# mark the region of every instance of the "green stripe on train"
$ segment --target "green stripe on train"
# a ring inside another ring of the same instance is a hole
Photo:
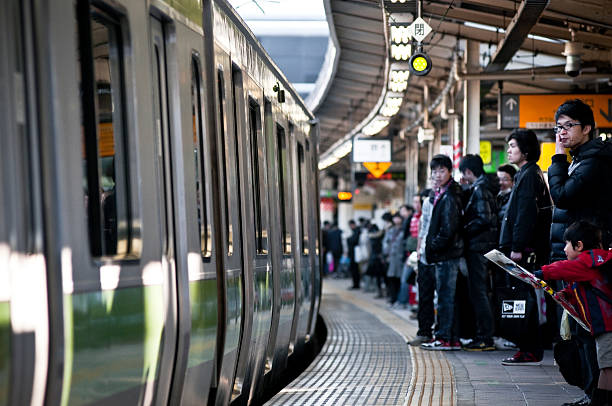
[[[66,321],[66,388],[62,404],[84,404],[114,397],[125,401],[140,396],[145,383],[154,381],[159,375],[158,367],[164,320],[162,286],[148,286],[79,294],[64,297],[67,308]],[[190,287],[192,322],[192,335],[189,353],[189,366],[213,360],[217,323],[217,297],[215,280],[191,282]]]
[[[10,364],[10,350],[11,344],[10,339],[11,335],[10,318],[10,306],[8,302],[0,303],[0,405],[8,405],[9,380]]]

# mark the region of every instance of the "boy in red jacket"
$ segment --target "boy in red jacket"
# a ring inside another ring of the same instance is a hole
[[[551,280],[562,280],[574,283],[558,293],[565,296],[588,323],[591,333],[595,337],[598,363],[600,371],[598,384],[592,400],[591,405],[599,405],[612,404],[612,378],[612,286],[606,278],[606,271],[612,279],[612,251],[602,249],[602,230],[586,221],[577,221],[567,228],[564,234],[566,245],[564,249],[568,259],[543,266],[541,271],[536,271],[535,275],[540,278]]]

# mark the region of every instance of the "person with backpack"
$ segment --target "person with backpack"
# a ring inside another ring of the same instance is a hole
[[[566,230],[563,238],[566,242],[564,250],[567,256],[567,260],[558,261],[544,267],[534,273],[536,277],[553,280],[562,280],[573,283],[557,294],[566,298],[586,321],[595,340],[598,366],[600,371],[598,383],[591,400],[591,406],[611,404],[612,400],[612,286],[609,281],[612,274],[612,251],[602,249],[602,230],[589,222],[581,220],[570,225]]]
[[[501,227],[499,245],[501,251],[515,261],[529,270],[537,269],[541,264],[547,263],[549,252],[548,239],[552,213],[552,201],[543,175],[537,163],[541,153],[540,144],[535,133],[531,130],[515,130],[508,137],[508,161],[520,168],[515,177],[515,181]],[[502,361],[502,365],[541,365],[543,350],[541,327],[537,312],[531,312],[528,316],[528,325],[525,331],[512,338],[519,348],[515,355]],[[518,294],[537,304],[536,294],[532,287],[524,287],[522,283],[513,281]]]
[[[555,114],[555,123],[554,131],[556,139],[555,154],[552,158],[552,163],[548,170],[548,178],[551,196],[555,205],[550,234],[551,251],[550,262],[565,259],[563,234],[568,226],[577,220],[587,220],[602,227],[602,243],[605,248],[610,247],[612,227],[612,179],[607,175],[612,169],[612,145],[595,137],[595,122],[592,109],[583,100],[576,99],[567,101],[560,106]],[[583,343],[581,350],[583,362],[581,366],[586,383],[585,394],[589,397],[595,387],[598,370],[596,361],[593,356],[595,345],[594,339],[579,328],[575,331]],[[569,164],[566,153],[567,147],[572,158]]]
[[[464,207],[463,233],[465,244],[465,250],[464,254],[468,269],[468,289],[469,297],[475,317],[476,327],[476,334],[473,341],[463,347],[466,351],[491,351],[495,349],[493,339],[494,321],[489,300],[489,287],[491,283],[488,266],[489,261],[484,257],[485,253],[496,247],[498,235],[498,225],[496,203],[492,187],[485,175],[483,161],[479,155],[467,154],[460,161],[459,168],[462,176],[470,187],[466,193],[467,201]]]

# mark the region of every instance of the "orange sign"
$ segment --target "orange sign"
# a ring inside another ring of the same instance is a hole
[[[555,124],[554,116],[558,107],[566,101],[572,99],[581,99],[592,108],[594,115],[596,127],[601,128],[608,128],[612,127],[612,94],[552,94],[548,95],[519,95],[519,127],[531,129],[547,129],[552,128]]]
[[[391,165],[391,162],[363,162],[363,164],[374,177],[378,178],[387,171]]]

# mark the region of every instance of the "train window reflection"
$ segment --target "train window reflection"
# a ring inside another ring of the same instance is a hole
[[[231,217],[230,207],[232,199],[230,180],[228,176],[231,159],[226,142],[226,133],[225,128],[226,124],[225,117],[225,82],[222,70],[218,70],[217,74],[219,113],[220,145],[221,149],[222,159],[225,163],[221,165],[222,177],[222,183],[225,184],[226,194],[224,207],[225,219],[225,228],[227,239],[227,255],[229,256],[233,255],[232,216]]]
[[[301,238],[302,252],[304,255],[308,254],[308,234],[307,217],[304,213],[308,206],[306,200],[308,193],[304,191],[305,184],[308,185],[304,178],[307,173],[307,169],[305,159],[304,149],[300,143],[297,144],[298,158],[298,201],[299,216],[301,232]]]
[[[205,197],[206,195],[204,186],[205,184],[203,157],[202,114],[202,91],[199,59],[195,55],[192,60],[192,78],[191,93],[193,134],[195,169],[195,184],[197,204],[197,213],[201,253],[203,257],[211,257],[211,245],[210,226],[208,222]]]
[[[286,183],[290,175],[288,164],[287,147],[286,143],[285,130],[281,125],[277,124],[277,141],[278,153],[277,155],[279,159],[278,166],[279,193],[281,216],[281,234],[283,250],[285,254],[291,253],[291,237],[288,228],[290,221],[287,217],[289,213],[286,206],[287,202],[287,192],[290,191]]]
[[[125,154],[125,141],[122,105],[123,99],[123,72],[121,49],[121,32],[118,21],[84,1],[77,2],[77,23],[79,46],[79,52],[82,128],[85,176],[84,187],[84,198],[87,214],[91,252],[94,257],[124,255],[129,252],[129,237],[127,161]]]
[[[249,99],[249,115],[250,147],[252,159],[252,163],[251,167],[253,180],[252,187],[253,200],[254,226],[256,254],[266,254],[267,250],[265,234],[267,234],[264,223],[264,215],[262,209],[263,202],[262,197],[265,196],[265,190],[263,154],[264,152],[261,140],[262,135],[261,128],[261,111],[259,106],[254,100]]]

